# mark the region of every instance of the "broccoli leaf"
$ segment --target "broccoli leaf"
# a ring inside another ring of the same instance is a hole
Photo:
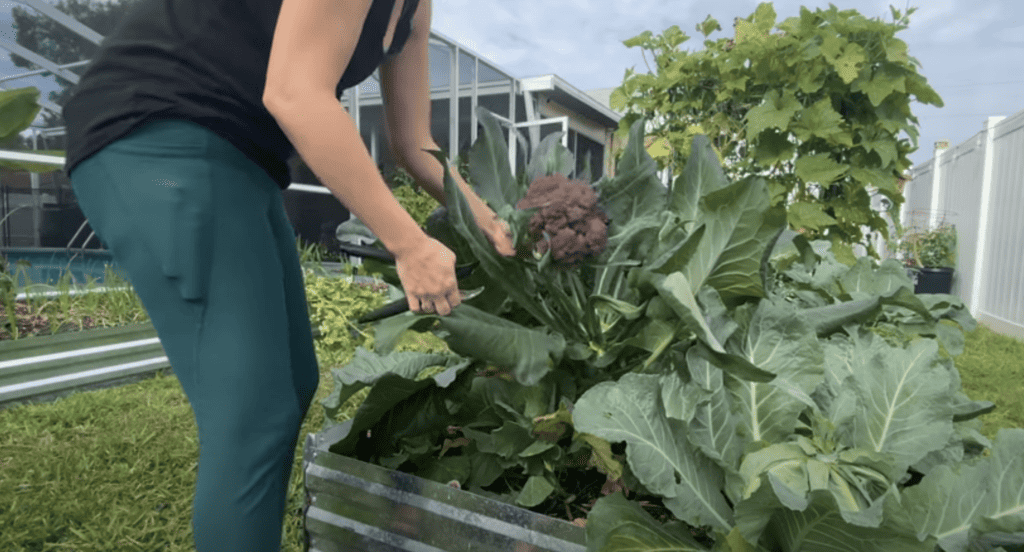
[[[692,538],[687,528],[679,523],[663,525],[653,518],[636,503],[628,500],[619,492],[598,499],[589,515],[586,528],[587,534],[588,549],[606,552],[632,552],[654,550],[665,552],[697,552],[707,549]]]
[[[735,377],[727,377],[726,381],[745,443],[764,441],[771,443],[780,442],[793,433],[800,413],[814,404],[809,395],[824,381],[823,350],[817,339],[797,312],[764,300],[754,313],[745,334],[732,336],[726,349],[765,371],[776,375],[775,379],[766,383],[742,380]]]
[[[573,413],[573,423],[576,430],[594,435],[613,443],[626,441],[628,465],[646,489],[665,498],[665,505],[680,519],[694,525],[710,524],[725,531],[732,528],[732,512],[720,491],[723,484],[723,473],[720,467],[697,451],[688,441],[686,423],[667,417],[662,405],[659,376],[627,373],[616,382],[603,382],[589,389],[576,403]]]
[[[939,361],[937,343],[932,340],[920,340],[912,343],[905,348],[894,348],[883,343],[871,345],[882,338],[869,334],[866,341],[871,348],[855,354],[872,356],[850,366],[857,370],[846,382],[856,393],[862,409],[853,420],[853,445],[862,449],[892,454],[901,472],[930,452],[944,447],[953,433],[952,418],[952,396],[949,370]]]
[[[996,533],[1015,535],[1018,544],[1024,531],[1024,428],[1000,429],[994,441],[991,454],[971,464],[951,465],[940,465],[926,475],[918,485],[904,489],[902,499],[919,532],[918,538],[934,535],[945,552],[965,552],[969,546],[978,542],[981,535]]]
[[[657,177],[657,164],[647,153],[644,147],[644,120],[640,119],[632,126],[627,144],[617,167],[617,173],[615,177],[604,179],[595,185],[600,197],[600,201],[611,220],[608,230],[609,236],[617,234],[622,226],[637,218],[647,215],[655,215],[665,209],[666,188]]]
[[[519,190],[509,162],[509,148],[497,119],[486,109],[479,105],[477,115],[483,129],[469,153],[470,174],[475,190],[489,205],[496,212],[509,205],[514,205],[519,198]],[[450,210],[453,205],[446,205]]]
[[[692,221],[698,218],[700,200],[707,194],[726,188],[730,184],[723,171],[720,163],[707,137],[703,135],[696,135],[693,139],[691,155],[686,164],[683,174],[676,178],[671,190],[669,200],[669,208],[685,220]]]
[[[537,145],[531,156],[527,171],[528,182],[532,182],[538,178],[558,173],[569,178],[574,168],[574,159],[572,153],[559,142],[565,133],[557,132],[548,135]]]

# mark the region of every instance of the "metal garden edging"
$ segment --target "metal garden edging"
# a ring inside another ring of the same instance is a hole
[[[115,328],[101,328],[0,342],[0,408],[27,402],[44,402],[73,392],[133,382],[159,371],[169,372],[171,367],[152,323],[148,322]],[[349,278],[361,283],[380,283],[376,278],[358,275],[353,277],[345,275],[343,263],[321,263],[328,277]],[[68,290],[71,294],[108,291],[102,288],[89,290]],[[31,293],[33,297],[58,295],[58,291]],[[314,339],[320,336],[320,329],[313,327]],[[311,268],[315,263],[307,263],[303,268]]]
[[[308,434],[305,441],[303,466],[306,506],[304,514],[306,536],[309,552],[368,552],[375,551],[446,552],[586,552],[586,529],[564,521],[439,483],[330,452],[329,447],[347,434],[351,425],[349,421],[316,434]]]
[[[152,323],[145,323],[115,328],[103,328],[0,342],[0,407],[19,402],[37,402],[65,394],[72,391],[105,386],[131,378],[135,378],[171,368]]]

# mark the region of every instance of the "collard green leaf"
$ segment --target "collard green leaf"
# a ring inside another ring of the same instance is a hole
[[[574,427],[579,431],[595,435],[610,442],[626,442],[629,466],[640,482],[652,492],[664,497],[666,506],[680,519],[697,526],[708,524],[725,531],[730,530],[732,513],[720,491],[724,477],[720,468],[693,448],[686,438],[687,429],[683,422],[667,417],[661,403],[658,376],[627,373],[617,382],[603,382],[591,388],[578,400],[573,413]]]
[[[823,356],[822,347],[803,319],[802,314],[782,306],[763,300],[755,311],[744,336],[734,335],[728,346],[731,353],[743,357],[759,368],[776,375],[775,379],[767,383],[740,380],[730,375],[726,381],[746,441],[780,442],[794,432],[797,418],[804,409],[815,405],[809,396],[824,379]]]
[[[684,527],[661,525],[637,504],[628,500],[620,493],[614,493],[598,499],[588,516],[586,529],[588,548],[588,552],[649,552],[654,550],[666,552],[694,552],[706,550],[700,543],[696,542]]]
[[[683,239],[668,247],[649,263],[645,263],[646,267],[652,271],[662,274],[668,274],[683,269],[697,251],[706,228],[701,224]]]
[[[871,347],[878,353],[863,352],[871,358],[856,367],[857,373],[848,381],[856,392],[863,411],[854,419],[853,436],[856,447],[873,451],[891,453],[902,469],[916,462],[932,451],[944,447],[953,431],[949,371],[938,357],[937,344],[931,340],[920,340],[910,344],[906,349],[892,347],[883,343]],[[881,341],[879,337],[871,335],[868,341]]]
[[[1024,533],[1024,429],[1001,429],[995,438],[991,454],[972,463],[955,466],[941,465],[925,476],[919,484],[903,490],[903,501],[919,532],[917,537],[934,536],[945,552],[965,552],[973,542],[990,533]]]
[[[786,225],[786,210],[780,206],[768,209],[759,215],[749,212],[744,214],[746,222],[751,223],[748,229],[735,232],[725,248],[720,255],[717,263],[704,284],[719,291],[725,297],[765,297],[762,257],[772,241]]]
[[[982,401],[970,400],[964,393],[959,393],[959,401],[952,405],[953,415],[953,422],[962,422],[970,420],[982,415],[990,413],[996,409],[996,405],[989,401]]]

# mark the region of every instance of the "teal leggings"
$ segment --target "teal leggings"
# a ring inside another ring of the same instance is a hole
[[[257,165],[219,135],[184,119],[151,121],[82,162],[71,174],[72,188],[91,226],[127,275],[152,320],[171,365],[193,409],[199,437],[199,458],[192,521],[197,552],[250,552],[279,551],[286,497],[300,427],[317,389],[319,374],[294,231],[284,211],[280,187]]]

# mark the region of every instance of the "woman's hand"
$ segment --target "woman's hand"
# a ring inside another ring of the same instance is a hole
[[[512,241],[512,236],[507,223],[489,210],[476,216],[476,222],[478,226],[498,253],[503,256],[508,257],[513,256],[515,253]]]
[[[441,316],[446,316],[462,302],[455,271],[456,256],[452,251],[440,242],[424,234],[424,240],[403,251],[394,252],[396,271],[402,284],[411,311],[417,313],[435,313]]]

